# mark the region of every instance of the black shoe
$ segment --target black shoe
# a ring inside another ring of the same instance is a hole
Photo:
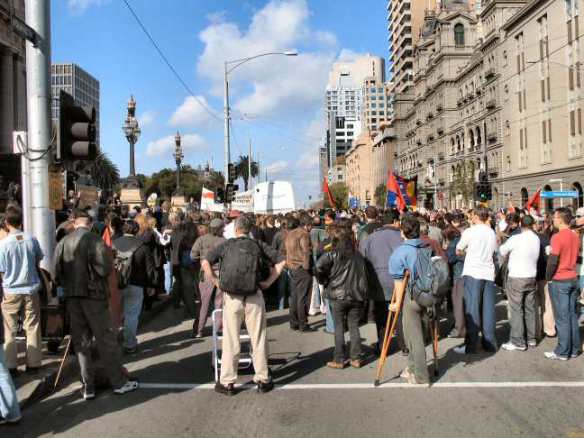
[[[233,383],[231,383],[226,386],[223,385],[219,382],[217,382],[214,389],[218,393],[229,396],[234,396],[236,393],[236,391]]]
[[[12,378],[16,378],[20,375],[20,371],[19,370],[15,368],[11,368],[10,370],[9,368],[9,372]]]
[[[307,326],[298,330],[303,333],[317,332],[316,331],[318,330],[314,328],[309,326]]]
[[[137,354],[138,349],[137,348],[137,347],[130,348],[126,347],[124,347],[124,354],[129,355],[133,355]]]
[[[272,391],[274,388],[274,384],[273,380],[269,380],[268,382],[258,382],[257,385],[257,391],[260,393],[266,393]]]
[[[30,375],[34,375],[38,374],[40,367],[28,367],[27,365],[25,372]]]
[[[292,326],[289,328],[293,331],[297,331],[300,329],[296,326]]]

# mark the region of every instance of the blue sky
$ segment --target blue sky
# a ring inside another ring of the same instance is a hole
[[[263,169],[268,169],[270,179],[284,179],[293,182],[297,199],[302,202],[319,192],[317,146],[322,135],[323,99],[329,68],[336,59],[349,59],[362,52],[387,57],[386,0],[128,0],[136,13],[197,98],[192,98],[164,63],[121,0],[52,0],[52,61],[77,63],[101,82],[101,147],[118,165],[123,176],[128,174],[128,145],[121,131],[127,100],[132,93],[137,101],[137,113],[142,126],[142,135],[137,146],[137,171],[148,174],[172,165],[173,135],[180,130],[185,148],[186,163],[195,166],[212,159],[216,168],[223,169],[223,61],[270,51],[297,50],[299,57],[272,56],[254,60],[230,74],[231,104],[233,112],[232,159],[247,153],[249,138]],[[219,119],[212,117],[197,101],[204,101]]]

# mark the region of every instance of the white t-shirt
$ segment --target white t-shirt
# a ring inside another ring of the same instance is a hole
[[[514,278],[535,278],[537,273],[537,265],[540,249],[540,240],[536,234],[532,231],[524,231],[511,237],[499,248],[499,252],[503,257],[509,254],[508,265],[508,276]]]
[[[496,236],[494,231],[488,226],[484,224],[478,224],[472,226],[464,231],[459,242],[455,249],[466,252],[462,275],[485,280],[494,281],[495,275],[495,268],[493,258],[494,253],[497,249]]]

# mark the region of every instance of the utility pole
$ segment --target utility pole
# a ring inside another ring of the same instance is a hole
[[[49,207],[49,165],[51,157],[50,118],[49,110],[50,106],[50,0],[26,0],[25,5],[26,24],[36,32],[37,38],[36,44],[30,41],[26,42],[27,87],[28,129],[28,145],[30,201],[30,206],[25,206],[30,209],[31,232],[38,240],[45,256],[41,264],[44,269],[52,271],[55,242],[55,218],[54,213]]]
[[[224,162],[224,166],[225,184],[228,184],[228,166],[230,163],[230,119],[229,96],[228,69],[228,64],[226,61],[224,64],[224,155],[225,153]]]

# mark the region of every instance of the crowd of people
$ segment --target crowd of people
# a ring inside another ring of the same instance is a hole
[[[450,315],[451,329],[443,335],[464,340],[454,351],[459,354],[496,353],[500,347],[506,351],[523,351],[537,346],[544,336],[557,337],[556,349],[545,352],[545,359],[565,361],[582,354],[580,304],[584,285],[583,240],[584,209],[561,208],[547,214],[510,207],[495,212],[483,207],[468,210],[408,211],[370,207],[363,210],[302,210],[278,215],[255,215],[241,212],[211,213],[189,208],[184,211],[166,203],[146,209],[117,205],[72,210],[57,227],[52,277],[38,268],[44,256],[35,237],[22,231],[22,213],[15,203],[7,205],[0,232],[0,270],[3,288],[0,361],[0,423],[20,420],[12,378],[19,375],[16,353],[16,337],[20,317],[26,336],[26,372],[35,373],[41,365],[42,352],[39,293],[54,283],[57,297],[64,304],[74,349],[80,364],[83,399],[95,398],[95,352],[116,394],[124,394],[139,387],[124,368],[122,354],[133,355],[139,350],[137,332],[141,313],[167,294],[179,316],[192,320],[192,336],[198,339],[209,334],[207,323],[211,309],[222,309],[222,366],[216,392],[234,395],[240,351],[240,331],[243,321],[250,335],[256,384],[260,393],[271,391],[273,383],[267,360],[266,307],[282,310],[288,306],[290,330],[302,333],[314,332],[308,317],[322,312],[325,318],[324,331],[334,335],[334,354],[326,365],[333,369],[363,366],[360,326],[372,319],[377,329],[376,351],[379,355],[393,295],[409,275],[398,323],[397,346],[409,360],[401,376],[413,385],[430,382],[425,350],[424,321],[439,310]],[[428,308],[412,291],[419,286],[420,260],[428,254],[447,263],[449,274],[447,298]],[[495,309],[499,291],[507,298],[510,332],[509,339],[497,339]],[[350,341],[346,349],[345,333],[348,329]]]

